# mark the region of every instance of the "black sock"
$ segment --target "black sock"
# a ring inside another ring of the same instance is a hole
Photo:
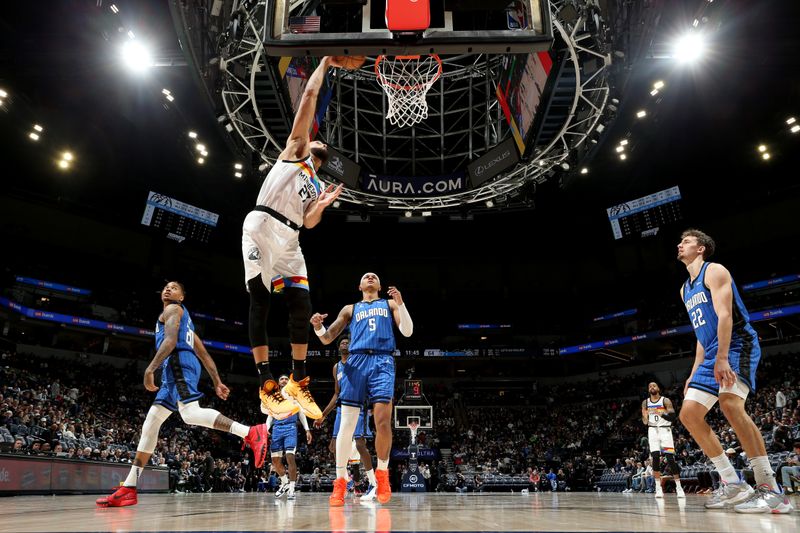
[[[260,385],[263,389],[265,382],[269,381],[276,382],[270,370],[269,361],[265,361],[256,363],[257,370],[259,374],[260,381]]]
[[[306,361],[304,360],[293,359],[293,379],[298,382],[306,377]]]

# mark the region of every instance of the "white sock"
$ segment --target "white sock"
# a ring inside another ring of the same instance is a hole
[[[336,469],[337,478],[343,479],[347,479],[348,478],[347,471],[347,467],[341,467],[337,466]]]
[[[137,485],[138,479],[142,473],[144,468],[138,466],[132,465],[131,469],[123,485],[127,487],[136,487]]]
[[[229,431],[229,432],[238,436],[241,438],[246,438],[250,430],[250,427],[244,425],[237,422],[233,422]]]
[[[295,487],[295,481],[291,481],[290,483],[289,481],[289,486],[291,491],[294,491]]]
[[[288,476],[285,474],[280,477],[281,483],[281,485],[285,485],[288,481]]]
[[[767,456],[761,456],[750,458],[749,463],[753,470],[754,476],[756,481],[756,485],[760,485],[767,484],[773,492],[780,492],[775,476]]]
[[[681,483],[680,479],[674,479],[674,481],[676,485],[677,488],[681,488]]]
[[[377,486],[377,482],[374,470],[372,469],[371,469],[365,472],[368,478],[370,485],[375,486]]]
[[[728,457],[724,453],[716,457],[712,457],[711,459],[722,480],[727,483],[738,483],[740,480]]]
[[[377,469],[384,470],[388,470],[389,459],[384,460],[379,458],[378,457],[378,462]]]

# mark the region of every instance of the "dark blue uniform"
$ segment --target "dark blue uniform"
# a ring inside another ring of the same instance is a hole
[[[353,311],[349,327],[351,338],[349,348],[350,354],[345,364],[340,364],[340,404],[359,407],[376,403],[391,403],[394,394],[395,366],[394,358],[395,342],[393,328],[394,320],[392,311],[387,300],[379,299],[371,302],[362,301],[353,305]]]
[[[683,289],[684,302],[697,339],[705,351],[705,358],[691,379],[688,386],[718,396],[719,392],[719,385],[715,380],[713,371],[718,347],[718,339],[717,335],[718,319],[713,303],[711,293],[704,280],[708,267],[711,263],[705,262],[695,280],[688,279],[685,283]],[[761,354],[757,334],[749,323],[749,315],[742,301],[735,282],[732,281],[733,300],[732,305],[732,332],[728,355],[730,366],[749,387],[752,392],[756,389],[756,370]]]
[[[275,420],[272,427],[270,447],[270,452],[277,452],[284,451],[288,453],[295,453],[297,446],[297,430],[298,414],[294,414],[282,420]]]
[[[157,393],[154,403],[161,405],[174,412],[178,410],[178,402],[185,404],[195,401],[204,395],[198,391],[198,385],[201,374],[201,364],[195,353],[193,346],[194,340],[194,326],[187,309],[181,304],[171,304],[181,306],[184,311],[181,318],[176,346],[174,351],[162,363],[161,387]],[[157,351],[165,339],[165,324],[159,320],[156,325],[155,336]]]

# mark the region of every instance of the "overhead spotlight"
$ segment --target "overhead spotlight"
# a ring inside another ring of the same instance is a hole
[[[241,163],[235,163],[234,166],[235,169],[238,170],[242,170],[243,166]]]
[[[5,98],[9,95],[8,94],[5,90],[1,89],[0,90],[0,98]]]
[[[174,97],[172,95],[168,95],[167,94],[166,99],[171,102],[174,101]]]
[[[208,152],[204,150],[205,151],[201,151],[201,154],[203,157],[207,157],[208,156]]]
[[[70,164],[69,161],[63,159],[58,162],[58,166],[62,169],[66,169],[68,168]]]
[[[654,83],[653,88],[658,90],[659,89],[663,88],[664,84],[664,82],[659,80]]]
[[[604,124],[598,124],[596,128],[596,132],[599,134],[603,132],[605,128]]]
[[[795,125],[790,128],[791,133],[795,134],[799,132],[800,130],[800,125]]]
[[[206,148],[204,144],[199,143],[197,144],[196,145],[196,150],[200,152],[202,152],[206,150]]]
[[[72,153],[67,151],[62,154],[62,159],[66,161],[72,161],[73,159],[73,155]]]
[[[120,13],[118,8],[115,4],[111,4],[110,7],[111,11],[116,14]]]
[[[627,159],[627,155],[623,153],[621,153],[619,157],[620,157],[620,160],[624,160],[623,161]]]
[[[646,115],[647,114],[645,110],[641,110],[636,113],[637,118],[644,118]]]
[[[697,61],[704,54],[706,47],[705,41],[700,33],[692,31],[686,34],[675,42],[673,53],[674,58],[683,63],[689,63]]]
[[[620,100],[616,98],[612,98],[611,103],[619,106]]]
[[[580,172],[581,174],[585,175],[589,173],[589,169],[587,167],[583,167]]]
[[[33,132],[29,133],[29,138],[33,140],[33,141],[37,141],[41,138],[40,137],[37,133]]]
[[[487,208],[491,208],[494,207],[494,202],[490,199],[486,201],[485,204]]]
[[[235,172],[234,175],[237,178],[242,178],[243,174],[240,172]]]
[[[171,91],[165,88],[160,92],[165,95],[170,95],[171,93]]]
[[[791,125],[795,123],[796,121],[795,117],[791,117],[787,119],[786,122],[787,125]],[[0,90],[0,97],[5,97],[4,91]]]
[[[138,71],[142,71],[152,66],[154,64],[150,53],[144,45],[137,41],[126,41],[122,46],[122,57],[123,61],[131,70]]]
[[[546,166],[546,162],[544,160],[540,160],[539,163],[540,166],[542,167]]]
[[[404,214],[405,218],[411,218],[412,216],[412,212],[410,210],[406,210]]]
[[[616,152],[619,153],[623,152],[625,150],[624,146],[617,146],[616,148]]]
[[[133,32],[129,30],[127,33],[128,37],[132,40],[135,39],[135,36]]]
[[[650,93],[651,96],[655,96],[660,93],[659,92],[658,89],[653,89]]]
[[[768,160],[772,157],[771,156],[768,152],[764,152],[763,154],[762,152],[762,159],[764,160]]]
[[[570,167],[569,163],[565,162],[561,162],[560,167],[565,171],[569,171]]]
[[[339,208],[341,206],[341,202],[337,200],[333,202],[332,206],[335,208]]]
[[[767,151],[767,146],[763,144],[762,144],[758,146],[758,151],[762,153]]]
[[[620,141],[620,146],[627,146],[629,141],[626,139],[624,139]]]
[[[423,216],[421,217],[429,217],[433,214],[432,213],[431,211],[422,211],[421,215]]]
[[[205,160],[203,157],[199,157],[197,160],[198,164],[204,164]]]
[[[233,127],[232,124],[229,123],[225,125],[225,127],[226,131],[230,133],[231,132],[233,131]]]
[[[189,131],[188,134],[189,138],[196,139],[198,135],[197,134],[197,133],[193,131]]]
[[[43,132],[43,127],[37,124],[34,124],[33,127],[34,130],[40,133]]]

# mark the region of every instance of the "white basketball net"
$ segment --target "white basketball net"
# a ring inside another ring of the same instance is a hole
[[[420,424],[417,422],[408,422],[408,427],[411,432],[411,439],[412,445],[416,443],[417,432]]]
[[[389,107],[387,117],[393,125],[401,127],[414,125],[427,118],[428,110],[426,99],[427,92],[441,74],[443,64],[437,54],[425,56],[378,56],[375,65],[377,80],[387,95]]]

